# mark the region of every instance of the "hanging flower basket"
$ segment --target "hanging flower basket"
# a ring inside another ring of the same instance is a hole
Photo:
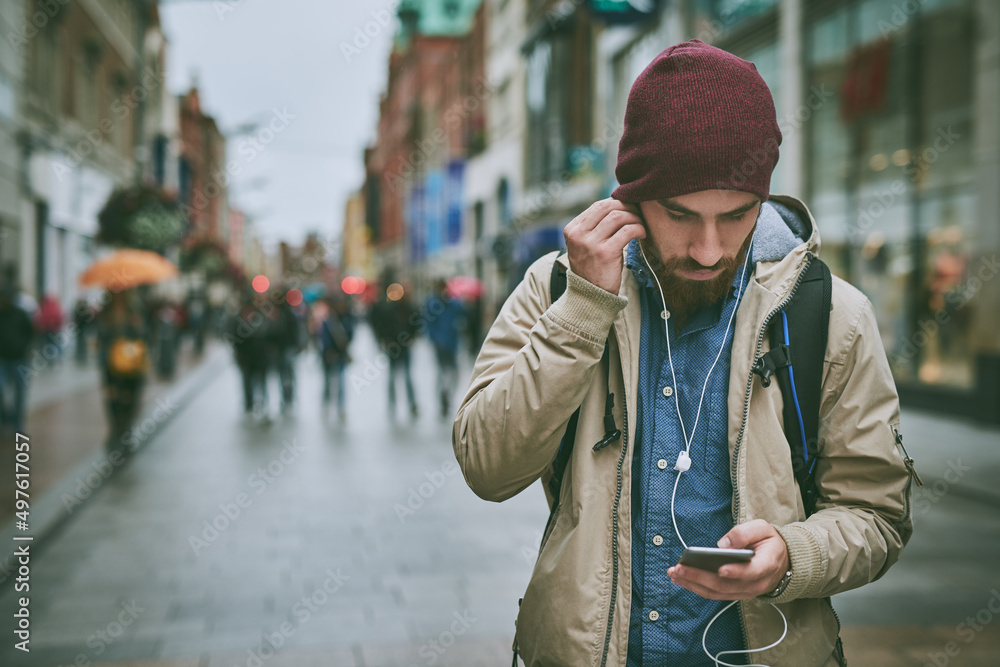
[[[179,242],[185,230],[186,219],[177,199],[162,189],[146,185],[117,189],[112,193],[98,217],[98,241],[111,246],[142,249],[162,253]]]

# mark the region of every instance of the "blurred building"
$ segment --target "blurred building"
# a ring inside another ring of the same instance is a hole
[[[21,151],[18,134],[24,71],[24,48],[12,38],[0,41],[0,266],[12,272],[14,278],[25,282],[24,277],[18,275],[24,268],[19,261],[24,241],[21,234],[22,201],[21,196],[22,180],[21,165]],[[0,21],[12,32],[26,24],[25,17],[26,6],[23,0],[0,0]]]
[[[516,280],[513,271],[513,248],[517,238],[514,220],[522,198],[526,123],[525,90],[525,71],[520,48],[527,35],[527,0],[484,0],[481,10],[482,36],[473,36],[486,42],[483,49],[485,77],[489,85],[489,93],[484,101],[486,130],[483,151],[469,158],[466,171],[465,206],[466,215],[465,236],[471,264],[464,272],[483,281],[485,289],[483,314],[484,326],[492,322]]]
[[[179,162],[179,194],[187,212],[190,236],[226,242],[228,230],[228,177],[226,173],[226,138],[217,126],[215,119],[202,110],[198,88],[193,85],[188,92],[178,97],[181,148]]]
[[[387,268],[410,279],[420,289],[436,276],[454,272],[463,262],[463,252],[455,249],[463,240],[463,196],[465,161],[469,153],[481,150],[485,133],[483,58],[475,55],[482,42],[470,45],[466,39],[475,24],[480,0],[405,0],[397,9],[401,25],[390,56],[387,89],[382,99],[376,144],[366,153],[366,214],[375,248],[379,275]]]
[[[247,238],[245,234],[246,230],[246,217],[244,213],[236,208],[230,207],[228,213],[229,217],[228,242],[227,246],[230,262],[237,266],[243,266],[246,250]]]
[[[375,258],[370,239],[370,231],[366,222],[365,195],[363,190],[351,195],[346,204],[343,228],[341,234],[341,250],[340,265],[345,276],[354,276],[363,278],[368,283],[374,283],[378,275],[375,263]]]
[[[98,213],[114,187],[141,180],[149,158],[146,114],[150,100],[160,97],[165,78],[162,57],[165,41],[160,31],[156,3],[119,0],[103,3],[4,3],[5,15],[14,20],[8,26],[3,63],[3,73],[19,85],[16,103],[7,100],[6,109],[14,105],[19,141],[19,158],[4,164],[18,168],[20,214],[13,225],[7,218],[3,257],[10,261],[22,287],[36,296],[53,292],[66,307],[77,297],[76,276],[92,260]],[[10,199],[2,197],[9,212]],[[18,4],[23,14],[11,8]]]

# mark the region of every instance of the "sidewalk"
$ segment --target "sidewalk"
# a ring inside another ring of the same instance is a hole
[[[99,372],[93,354],[85,365],[78,365],[68,353],[60,362],[42,370],[30,380],[26,432],[31,437],[30,488],[31,499],[37,499],[55,486],[83,462],[104,451],[104,444],[107,437],[107,425]],[[145,416],[151,407],[168,400],[171,390],[207,361],[225,351],[223,343],[209,340],[201,356],[195,355],[188,340],[178,354],[177,369],[173,379],[161,380],[154,371],[150,372],[143,394],[143,406],[139,414]],[[14,487],[4,483],[0,488],[0,526],[4,526],[14,517]],[[0,442],[0,466],[12,470],[14,466],[14,442]],[[142,440],[153,434],[151,428],[149,433],[138,432],[136,436]]]

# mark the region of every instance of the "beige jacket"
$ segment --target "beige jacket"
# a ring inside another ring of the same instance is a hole
[[[535,262],[502,309],[483,346],[453,428],[453,447],[468,484],[479,497],[497,502],[512,497],[541,477],[546,482],[569,418],[582,404],[574,451],[566,470],[557,512],[543,543],[517,618],[516,646],[528,667],[626,665],[631,597],[631,477],[636,415],[641,308],[636,279],[625,267],[619,296],[608,293],[569,271],[567,291],[550,305],[549,282],[554,252]],[[783,622],[768,602],[775,602],[789,620],[788,636],[774,649],[752,655],[755,661],[775,667],[830,667],[844,663],[836,648],[839,624],[828,597],[879,579],[898,558],[911,533],[910,504],[911,476],[894,437],[899,421],[898,399],[871,304],[856,288],[834,277],[828,342],[823,369],[817,480],[820,496],[815,513],[806,519],[783,432],[782,399],[776,384],[765,390],[750,367],[769,346],[765,330],[768,320],[790,296],[810,254],[818,254],[820,242],[815,222],[801,201],[776,195],[772,199],[797,209],[812,222],[813,235],[778,262],[758,262],[736,317],[729,387],[729,434],[734,520],[740,524],[760,517],[775,526],[787,544],[793,576],[782,596],[771,600],[756,599],[739,603],[749,649],[769,645],[780,636]],[[606,338],[610,343],[611,389],[616,394],[615,417],[626,437],[595,453],[590,447],[604,436],[603,414],[609,374],[600,364]]]

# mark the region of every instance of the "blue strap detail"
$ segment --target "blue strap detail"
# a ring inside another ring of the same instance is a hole
[[[804,460],[807,464],[809,461],[809,457],[804,425],[795,385],[793,366],[790,362],[788,369],[789,379],[799,426],[802,444]],[[781,311],[784,339],[784,344],[790,345],[787,317],[784,310]]]

